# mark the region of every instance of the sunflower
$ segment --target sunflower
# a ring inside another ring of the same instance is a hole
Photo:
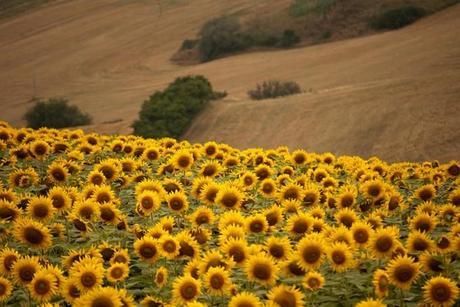
[[[69,176],[69,174],[68,170],[64,167],[63,163],[55,162],[53,162],[53,163],[49,165],[47,173],[48,173],[48,177],[53,183],[60,184],[65,182]]]
[[[297,245],[297,250],[296,254],[299,260],[299,265],[305,270],[315,269],[320,266],[323,261],[323,255],[326,253],[324,240],[321,235],[314,233],[316,234],[310,234],[301,239]]]
[[[47,197],[39,196],[37,197],[32,197],[29,202],[27,209],[27,212],[29,216],[33,218],[41,221],[49,219],[53,216],[56,210],[53,206],[52,200]]]
[[[209,177],[211,178],[217,176],[223,169],[221,165],[217,161],[213,160],[209,160],[202,164],[200,169],[198,173],[198,175],[205,177]]]
[[[74,301],[73,306],[92,306],[90,307],[98,306],[122,307],[119,290],[109,287],[98,287],[89,291]]]
[[[269,178],[267,178],[260,182],[260,185],[258,191],[264,198],[271,198],[275,196],[276,194],[276,183],[273,179]]]
[[[162,266],[157,269],[154,277],[154,281],[156,285],[160,288],[163,288],[166,284],[168,280],[168,270],[164,267]]]
[[[171,192],[166,196],[166,200],[168,204],[168,207],[174,212],[179,212],[186,211],[188,208],[189,204],[185,193],[180,191],[175,191],[177,192]]]
[[[247,233],[262,233],[267,231],[268,229],[268,223],[264,215],[260,213],[247,217],[245,222],[246,226],[246,229]]]
[[[273,288],[269,291],[267,295],[268,299],[268,306],[277,307],[275,306],[284,307],[300,307],[304,306],[304,294],[298,289],[294,286],[280,285]]]
[[[417,231],[412,231],[411,233],[410,231],[407,241],[407,249],[411,252],[418,252],[431,251],[434,249],[435,245],[432,239],[425,233]]]
[[[160,151],[158,147],[149,147],[144,150],[144,151],[141,158],[145,161],[154,161],[160,158]]]
[[[218,144],[214,142],[208,142],[204,144],[202,149],[204,154],[209,158],[212,158],[217,154],[218,150]]]
[[[325,177],[326,178],[329,175],[328,170],[322,167],[319,167],[315,169],[311,175],[312,175],[312,179],[318,183],[321,183]]]
[[[338,210],[336,214],[334,216],[338,224],[342,224],[348,228],[352,228],[351,227],[355,221],[356,222],[358,219],[357,215],[355,211],[349,208],[343,208]]]
[[[14,235],[17,240],[31,247],[36,248],[41,248],[45,249],[51,246],[51,235],[49,230],[46,226],[41,223],[28,218],[21,218],[15,222],[14,229]]]
[[[103,222],[116,225],[118,221],[121,216],[121,214],[120,210],[115,207],[114,204],[110,203],[105,203],[99,206],[100,218]]]
[[[374,272],[372,282],[374,287],[374,291],[377,296],[380,297],[384,297],[388,295],[389,291],[389,287],[390,281],[388,275],[385,270],[380,269],[378,269]]]
[[[189,232],[194,239],[201,245],[205,244],[210,240],[212,236],[212,232],[208,229],[201,227],[196,227],[198,228],[189,229]]]
[[[254,171],[258,179],[259,180],[261,181],[268,178],[273,174],[273,170],[269,166],[262,164],[261,164],[257,166]]]
[[[281,188],[281,189],[278,193],[278,198],[281,203],[284,200],[297,200],[302,201],[303,197],[304,197],[305,193],[302,188],[302,187],[294,183],[290,183],[285,186]]]
[[[454,305],[459,295],[459,290],[456,284],[456,282],[448,278],[441,276],[436,276],[438,277],[433,277],[427,282],[423,288],[423,294],[425,302],[433,306],[445,307]]]
[[[114,283],[119,282],[124,280],[128,277],[129,273],[129,268],[127,264],[123,263],[113,263],[107,270],[106,277],[108,281]]]
[[[0,219],[10,221],[14,221],[21,213],[19,208],[12,202],[11,202],[4,200],[0,200]]]
[[[448,197],[449,202],[456,207],[460,207],[460,188],[457,188],[457,189],[451,192]]]
[[[262,307],[263,305],[259,298],[253,294],[249,292],[242,292],[232,297],[228,305],[228,307]]]
[[[422,232],[430,232],[436,227],[437,221],[435,217],[430,215],[426,213],[419,213],[414,217],[410,220],[409,227],[410,230],[414,230]]]
[[[159,255],[160,252],[158,246],[158,242],[154,239],[148,236],[145,236],[141,239],[139,239],[134,242],[134,248],[138,256],[143,260],[149,263],[154,263],[157,259]]]
[[[90,290],[102,285],[103,280],[104,276],[104,269],[103,264],[92,258],[84,257],[83,259],[73,265],[70,271],[70,278],[74,279],[76,283],[77,288],[83,293]]]
[[[398,241],[399,233],[398,229],[394,227],[389,227],[385,228],[381,228],[374,231],[370,238],[368,247],[371,251],[374,256],[378,258],[382,258],[389,257],[395,250],[398,245]]]
[[[413,258],[406,256],[398,256],[389,262],[387,266],[387,271],[390,282],[399,288],[407,290],[411,287],[412,282],[416,280],[419,274],[420,268],[420,263],[415,262]]]
[[[99,204],[111,203],[115,203],[116,201],[116,197],[114,192],[109,185],[101,185],[99,186],[95,186],[91,199]]]
[[[9,280],[5,278],[0,276],[0,303],[6,302],[10,296],[12,292],[12,288],[13,288],[10,281]]]
[[[204,285],[210,295],[222,296],[228,294],[232,283],[229,272],[221,267],[211,267],[204,276]]]
[[[200,272],[201,274],[205,274],[210,268],[215,267],[221,267],[227,270],[229,270],[234,266],[234,262],[230,259],[225,259],[223,255],[217,250],[215,251],[208,251],[203,257],[201,261],[200,268]]]
[[[433,200],[436,195],[436,190],[434,186],[435,185],[430,184],[429,185],[425,185],[417,189],[414,193],[414,197],[421,200],[425,202]]]
[[[184,276],[176,278],[173,284],[173,300],[176,304],[181,305],[185,304],[188,302],[194,301],[201,293],[201,282],[188,275],[184,275]]]
[[[72,203],[72,200],[65,189],[61,187],[53,187],[48,193],[48,197],[51,201],[52,202],[52,206],[58,211],[56,212],[64,212],[69,209]]]
[[[38,258],[34,257],[26,256],[17,260],[13,265],[12,271],[15,281],[22,285],[26,285],[31,282],[35,274],[41,267],[39,263]]]
[[[442,273],[444,270],[445,265],[441,255],[435,254],[429,252],[425,252],[420,255],[419,260],[422,265],[425,272],[438,273]]]
[[[167,258],[168,259],[174,259],[179,253],[179,248],[180,246],[178,241],[174,237],[169,234],[164,234],[159,240],[158,245],[161,255]]]
[[[301,166],[307,163],[308,155],[304,150],[298,149],[291,153],[291,159],[294,165],[297,166]]]
[[[142,194],[145,191],[150,191],[155,192],[161,197],[163,197],[166,193],[166,192],[163,187],[161,182],[157,180],[148,179],[144,179],[136,185],[135,190],[135,194],[138,195]]]
[[[61,296],[65,299],[65,301],[69,303],[73,303],[75,300],[81,296],[81,292],[80,291],[77,287],[76,285],[76,281],[72,279],[68,279],[63,282],[61,289],[60,287],[60,292]]]
[[[306,234],[307,232],[311,230],[312,222],[313,224],[313,219],[309,214],[305,213],[299,213],[301,214],[296,214],[290,217],[289,218],[286,223],[285,230],[289,233],[293,235],[298,236]]]
[[[223,244],[221,244],[220,248],[223,254],[230,258],[238,265],[243,265],[249,256],[248,244],[244,239],[238,238],[234,238],[230,237],[230,238],[226,240]]]
[[[144,216],[148,216],[160,208],[161,202],[161,200],[157,192],[149,191],[150,190],[146,190],[136,196],[136,207]]]
[[[278,224],[283,220],[282,210],[279,206],[275,204],[268,208],[263,211],[263,215],[264,214],[266,219],[269,226],[270,227],[276,226]]]
[[[317,186],[313,184],[306,184],[304,188],[304,195],[302,201],[302,205],[306,207],[312,207],[318,204],[320,200],[320,192]]]
[[[39,181],[39,177],[35,170],[30,167],[26,169],[18,169],[11,172],[9,176],[9,180],[8,180],[11,187],[15,187],[26,188],[36,185]]]
[[[278,272],[278,268],[276,265],[274,260],[269,256],[261,254],[259,255],[254,255],[249,257],[245,265],[245,270],[248,281],[254,281],[260,284],[265,285],[273,285],[278,278],[277,274]]]
[[[327,257],[330,263],[332,269],[337,272],[343,272],[350,268],[354,267],[356,263],[353,258],[353,254],[350,246],[344,243],[338,242],[331,245],[327,247],[326,252]]]
[[[210,178],[206,177],[198,177],[193,180],[191,191],[190,190],[191,195],[197,199],[201,199],[201,195],[203,191],[204,186],[213,182],[214,181]]]
[[[75,203],[72,209],[72,211],[71,215],[74,215],[78,217],[87,221],[97,221],[100,215],[100,209],[98,204],[92,200],[83,200],[85,201],[80,201]]]
[[[169,233],[172,233],[173,228],[175,224],[175,220],[174,217],[170,216],[166,216],[166,217],[161,218],[157,225],[161,226],[162,229]]]
[[[324,286],[325,282],[325,279],[322,274],[316,271],[310,271],[304,276],[302,284],[304,288],[308,290],[315,291],[320,289]]]
[[[187,150],[179,150],[172,158],[172,165],[177,169],[185,171],[191,168],[193,164],[194,160],[194,158],[192,154]]]
[[[215,202],[221,206],[222,208],[229,209],[236,209],[240,208],[244,198],[244,194],[236,187],[229,185],[225,185],[221,187],[217,193],[215,198]]]
[[[356,305],[356,307],[385,307],[388,305],[384,304],[381,300],[377,300],[370,298],[363,301],[358,302]]]
[[[42,159],[48,154],[49,154],[51,149],[49,144],[47,142],[40,140],[36,140],[30,144],[30,150],[33,155],[38,159]]]
[[[106,180],[105,176],[104,175],[101,171],[96,170],[92,170],[88,175],[88,180],[87,178],[88,183],[96,185],[100,185],[105,184]]]
[[[20,255],[16,250],[8,248],[5,248],[1,250],[0,255],[0,273],[4,274],[5,275],[10,275],[13,271],[13,267],[15,262],[19,259],[20,259]]]
[[[371,199],[376,199],[380,198],[383,194],[384,193],[385,185],[381,180],[369,180],[362,184],[361,187],[362,192],[366,198]]]
[[[352,246],[354,242],[353,237],[351,230],[346,227],[342,225],[341,226],[335,227],[329,227],[328,232],[328,234],[330,238],[330,242],[335,243],[344,243],[350,246]]]
[[[102,161],[98,164],[94,166],[94,170],[101,172],[104,176],[107,181],[112,181],[116,179],[117,179],[120,174],[122,169],[120,164],[118,160],[114,159],[107,159],[103,161]]]
[[[127,249],[119,249],[114,252],[110,260],[111,265],[112,264],[117,263],[122,263],[129,264],[130,260],[130,257]]]
[[[58,289],[56,277],[49,273],[43,270],[36,272],[31,282],[27,286],[30,292],[33,299],[37,301],[49,301],[53,295],[57,293]]]
[[[248,190],[252,188],[256,185],[258,180],[257,176],[253,172],[249,171],[245,171],[240,177],[241,184],[243,185],[246,190]]]
[[[354,242],[359,246],[364,247],[368,245],[371,236],[373,232],[373,231],[372,227],[367,223],[365,222],[359,221],[354,223],[350,229],[351,232],[353,237]]]
[[[198,207],[192,214],[188,216],[188,218],[191,222],[193,226],[198,227],[202,225],[209,224],[207,225],[213,224],[215,217],[213,212],[210,208],[204,207]]]
[[[268,254],[278,261],[287,260],[287,259],[290,255],[292,251],[290,239],[286,237],[274,237],[272,236],[267,239],[265,243],[265,248]]]

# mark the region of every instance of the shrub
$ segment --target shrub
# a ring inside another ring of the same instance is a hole
[[[258,100],[273,98],[297,94],[302,92],[301,87],[295,82],[289,81],[283,82],[276,80],[268,80],[270,81],[265,81],[261,84],[257,84],[256,89],[248,91],[248,95],[249,95],[251,99]]]
[[[27,126],[36,129],[41,127],[60,128],[70,127],[90,124],[92,120],[90,116],[84,113],[76,106],[68,104],[68,100],[61,98],[51,98],[47,101],[37,99],[34,99],[36,102],[34,106],[25,113],[24,118],[27,122]]]
[[[199,41],[200,40],[194,39],[185,39],[182,43],[180,50],[189,50],[194,49],[197,45]]]
[[[300,41],[300,37],[296,34],[294,30],[292,30],[288,29],[284,31],[282,36],[280,40],[280,45],[283,47],[290,47],[299,43]]]
[[[294,0],[289,9],[290,15],[294,17],[299,17],[304,16],[310,13],[313,13],[325,16],[336,4],[336,0]]]
[[[139,113],[139,119],[133,122],[134,134],[139,136],[156,138],[169,137],[179,138],[192,120],[205,106],[211,100],[221,98],[225,96],[226,92],[214,92],[210,83],[204,76],[187,76],[178,78],[163,91],[158,91],[151,95],[149,99],[144,102]]]
[[[222,55],[246,49],[251,46],[252,40],[250,36],[243,34],[240,30],[240,25],[234,17],[225,16],[213,19],[205,23],[200,33],[201,38],[199,44],[200,61],[209,61]]]
[[[406,5],[399,7],[395,8],[383,11],[383,12],[373,17],[370,22],[370,26],[375,29],[398,29],[410,24],[421,18],[426,15],[426,11],[422,8],[414,6]]]

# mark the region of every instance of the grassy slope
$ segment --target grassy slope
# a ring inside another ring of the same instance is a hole
[[[185,37],[193,37],[207,19],[229,12],[249,14],[262,11],[268,13],[288,7],[289,0],[252,1],[240,0],[231,1],[197,0],[193,3],[178,1],[168,5],[150,1],[90,0],[73,0],[46,8],[0,23],[0,92],[1,118],[22,126],[21,116],[30,105],[26,102],[34,95],[44,97],[63,95],[94,116],[97,124],[87,129],[111,133],[127,133],[131,122],[135,119],[142,101],[156,89],[162,88],[177,76],[193,73],[206,74],[218,90],[227,90],[231,96],[225,101],[214,104],[201,115],[185,136],[193,141],[216,139],[239,147],[288,145],[293,148],[304,147],[313,151],[331,151],[341,154],[378,155],[388,160],[410,159],[458,159],[459,145],[454,139],[459,138],[457,122],[460,77],[459,6],[454,7],[420,22],[404,30],[306,48],[283,51],[251,53],[196,66],[182,67],[170,63],[169,59]],[[295,80],[312,92],[283,100],[262,102],[247,102],[246,92],[258,82],[269,77]]]

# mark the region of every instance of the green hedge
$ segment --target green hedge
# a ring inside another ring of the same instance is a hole
[[[77,106],[69,105],[67,100],[63,98],[51,98],[47,101],[36,99],[35,105],[25,113],[24,118],[27,122],[27,126],[36,129],[43,127],[54,128],[61,128],[77,126],[90,124],[92,121],[91,117],[87,114],[83,113]]]
[[[403,6],[386,10],[373,17],[370,22],[371,27],[378,30],[387,29],[389,30],[401,28],[410,24],[425,16],[427,13],[424,9],[416,6],[408,5]]]
[[[139,119],[133,122],[134,134],[145,137],[156,138],[168,137],[179,138],[193,119],[206,105],[211,100],[221,98],[227,93],[214,92],[210,83],[205,77],[197,75],[178,78],[163,91],[158,91],[151,95],[149,99],[144,102],[139,113]]]
[[[279,97],[297,94],[302,92],[301,88],[296,82],[288,81],[284,82],[277,80],[268,80],[270,81],[265,81],[261,84],[257,84],[256,88],[252,90],[248,91],[248,94],[252,100],[259,100]]]

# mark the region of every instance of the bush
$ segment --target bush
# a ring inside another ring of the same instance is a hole
[[[293,30],[288,29],[284,31],[282,36],[280,40],[280,45],[283,47],[290,47],[295,45],[299,43],[300,41],[300,37],[296,34],[294,30]]]
[[[24,118],[27,122],[27,126],[36,129],[43,127],[56,128],[61,128],[77,126],[90,124],[92,120],[90,116],[84,113],[76,106],[72,105],[68,105],[68,100],[61,98],[51,98],[47,101],[36,99],[35,98],[36,104],[24,114]]]
[[[241,33],[238,21],[233,17],[223,16],[209,21],[205,23],[200,33],[201,38],[199,44],[200,61],[209,61],[222,55],[246,49],[251,46],[252,40],[250,36]]]
[[[336,4],[336,0],[294,0],[289,9],[290,15],[294,17],[299,17],[304,16],[310,13],[313,13],[325,16]]]
[[[408,5],[399,7],[387,10],[377,15],[372,18],[370,24],[372,28],[380,30],[383,29],[398,29],[410,24],[421,18],[426,15],[426,11],[422,8],[414,6],[406,6]]]
[[[277,80],[268,80],[270,81],[265,81],[261,84],[257,84],[256,89],[248,91],[248,95],[249,95],[251,99],[258,100],[273,98],[297,94],[302,92],[301,87],[295,82],[290,81],[286,82],[282,82]]]
[[[200,40],[192,39],[185,39],[182,43],[180,50],[189,50],[194,49],[197,45],[199,41]]]
[[[139,136],[156,138],[169,137],[179,138],[184,131],[193,119],[205,106],[211,100],[221,98],[225,96],[226,92],[214,92],[210,83],[207,79],[202,76],[187,76],[178,78],[163,91],[158,91],[151,95],[149,100],[144,101],[139,115],[139,119],[133,122],[134,134]]]

